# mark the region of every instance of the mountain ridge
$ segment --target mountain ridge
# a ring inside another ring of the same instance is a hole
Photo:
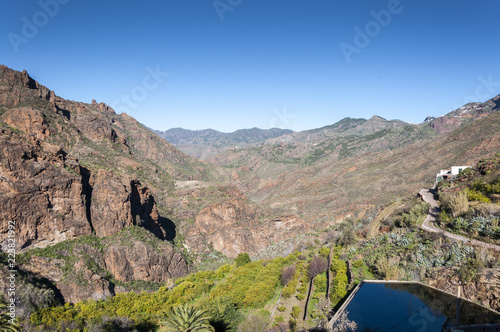
[[[275,128],[267,129],[260,129],[255,127],[248,129],[239,129],[230,133],[221,132],[213,129],[195,130],[191,130],[180,128],[172,128],[165,131],[153,130],[156,134],[175,146],[182,151],[195,157],[203,159],[212,154],[217,153],[236,146],[244,147],[263,142],[268,139],[293,132],[291,130]]]

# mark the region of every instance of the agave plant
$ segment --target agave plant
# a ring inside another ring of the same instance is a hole
[[[181,305],[183,306],[174,307],[172,311],[167,315],[165,321],[161,322],[163,328],[159,331],[168,332],[213,332],[214,328],[209,323],[210,317],[206,315],[206,310],[201,310],[189,305]]]
[[[5,304],[0,304],[0,332],[19,332],[20,328],[18,324],[10,322],[11,317],[3,310],[7,309]]]

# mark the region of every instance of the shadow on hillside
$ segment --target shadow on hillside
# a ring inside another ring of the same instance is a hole
[[[163,217],[160,216],[158,220],[159,224],[160,222],[160,227],[162,228],[165,233],[165,240],[169,241],[173,241],[175,239],[176,235],[176,227],[175,223],[171,220],[167,218]]]
[[[134,179],[131,183],[131,213],[134,220],[136,220],[136,224],[146,229],[162,240],[173,241],[176,236],[176,226],[173,221],[165,217],[159,216],[157,220],[153,219],[157,211],[155,199],[152,195],[149,195],[147,188],[142,186],[140,182]]]
[[[59,304],[65,304],[64,298],[60,290],[56,287],[54,283],[48,279],[38,274],[33,273],[20,268],[17,271],[19,275],[19,279],[31,284],[39,289],[49,289],[53,291],[54,295],[54,300]]]

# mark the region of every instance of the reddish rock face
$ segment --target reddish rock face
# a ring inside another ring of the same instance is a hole
[[[274,221],[257,221],[255,209],[249,206],[241,196],[237,198],[231,198],[221,203],[215,203],[208,206],[201,211],[196,218],[186,237],[186,241],[190,248],[198,253],[206,250],[207,246],[215,249],[234,259],[241,252],[252,254],[267,247],[273,243],[282,241],[300,234],[305,234],[311,230],[307,223],[297,215],[285,215]]]
[[[170,278],[177,278],[185,275],[187,268],[187,264],[181,255],[174,252],[171,246],[165,245],[156,248],[139,241],[134,241],[132,246],[118,245],[112,245],[107,247],[105,252],[104,259],[106,267],[115,277],[118,281],[128,282],[135,280],[142,280],[154,282],[162,282]]]
[[[52,102],[55,98],[54,92],[35,81],[30,77],[26,71],[20,72],[12,70],[3,65],[0,65],[0,105],[7,106],[16,106],[28,98],[40,98]]]
[[[44,119],[41,111],[32,108],[26,107],[17,108],[11,109],[3,114],[0,119],[8,125],[16,128],[29,134],[34,136],[39,139],[43,140],[50,134],[47,126]]]
[[[125,288],[115,285],[103,271],[109,271],[116,280],[125,283],[138,280],[161,283],[170,278],[176,278],[186,275],[188,267],[184,258],[167,243],[158,243],[154,244],[130,239],[130,233],[124,232],[110,239],[101,239],[101,246],[105,249],[98,249],[89,245],[83,244],[76,245],[66,256],[71,256],[75,263],[71,267],[71,271],[65,271],[66,260],[57,258],[33,256],[19,268],[35,275],[39,278],[45,278],[53,282],[65,302],[74,303],[89,299],[101,300],[126,290]],[[5,288],[5,277],[3,269],[0,269],[0,289]],[[99,266],[100,273],[88,266]]]
[[[0,128],[0,219],[5,221],[10,220],[16,221],[16,242],[18,250],[31,246],[44,246],[91,233],[91,229],[86,216],[85,202],[82,196],[83,189],[81,180],[74,170],[77,166],[75,160],[62,160],[58,154],[50,155],[41,149],[37,141],[31,142],[22,140],[9,130]],[[7,239],[8,225],[3,221],[0,225],[0,243],[5,244]]]
[[[435,129],[440,132],[449,132],[453,130],[458,128],[461,124],[462,120],[458,118],[446,117],[441,117],[431,121],[429,125],[431,128]]]
[[[116,176],[112,172],[101,169],[90,179],[92,188],[92,201],[90,205],[91,217],[91,223],[95,231],[96,235],[100,237],[112,235],[126,227],[133,225],[130,196],[131,196],[130,180]]]

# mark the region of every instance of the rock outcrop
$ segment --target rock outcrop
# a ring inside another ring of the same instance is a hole
[[[32,98],[42,99],[53,102],[55,98],[55,93],[32,79],[25,70],[22,72],[14,71],[3,65],[0,65],[0,105],[5,106],[18,106],[27,99]]]
[[[143,242],[135,240],[128,245],[111,245],[106,248],[104,258],[106,269],[110,271],[118,281],[125,282],[129,282],[135,280],[142,280],[159,283],[163,282],[169,278],[176,278],[184,275],[187,270],[187,266],[186,262],[182,256],[174,251],[171,246],[165,245],[161,245],[156,248]]]
[[[202,252],[210,248],[217,250],[232,258],[243,252],[254,254],[270,245],[307,232],[311,231],[309,225],[297,215],[285,215],[273,221],[268,220],[264,221],[258,220],[258,215],[254,207],[249,205],[241,194],[239,196],[230,198],[223,202],[211,204],[205,208],[196,216],[194,224],[187,233],[186,241],[189,247],[196,252]]]
[[[16,239],[17,249],[33,246],[43,246],[91,233],[91,229],[86,214],[85,202],[82,196],[83,190],[82,181],[78,173],[78,164],[74,159],[66,158],[64,152],[59,150],[53,154],[44,151],[38,140],[25,140],[9,129],[0,126],[0,219],[4,221],[13,220],[17,223]],[[8,228],[7,222],[1,222],[0,227],[0,241],[5,244]],[[57,150],[50,146],[53,152]]]

